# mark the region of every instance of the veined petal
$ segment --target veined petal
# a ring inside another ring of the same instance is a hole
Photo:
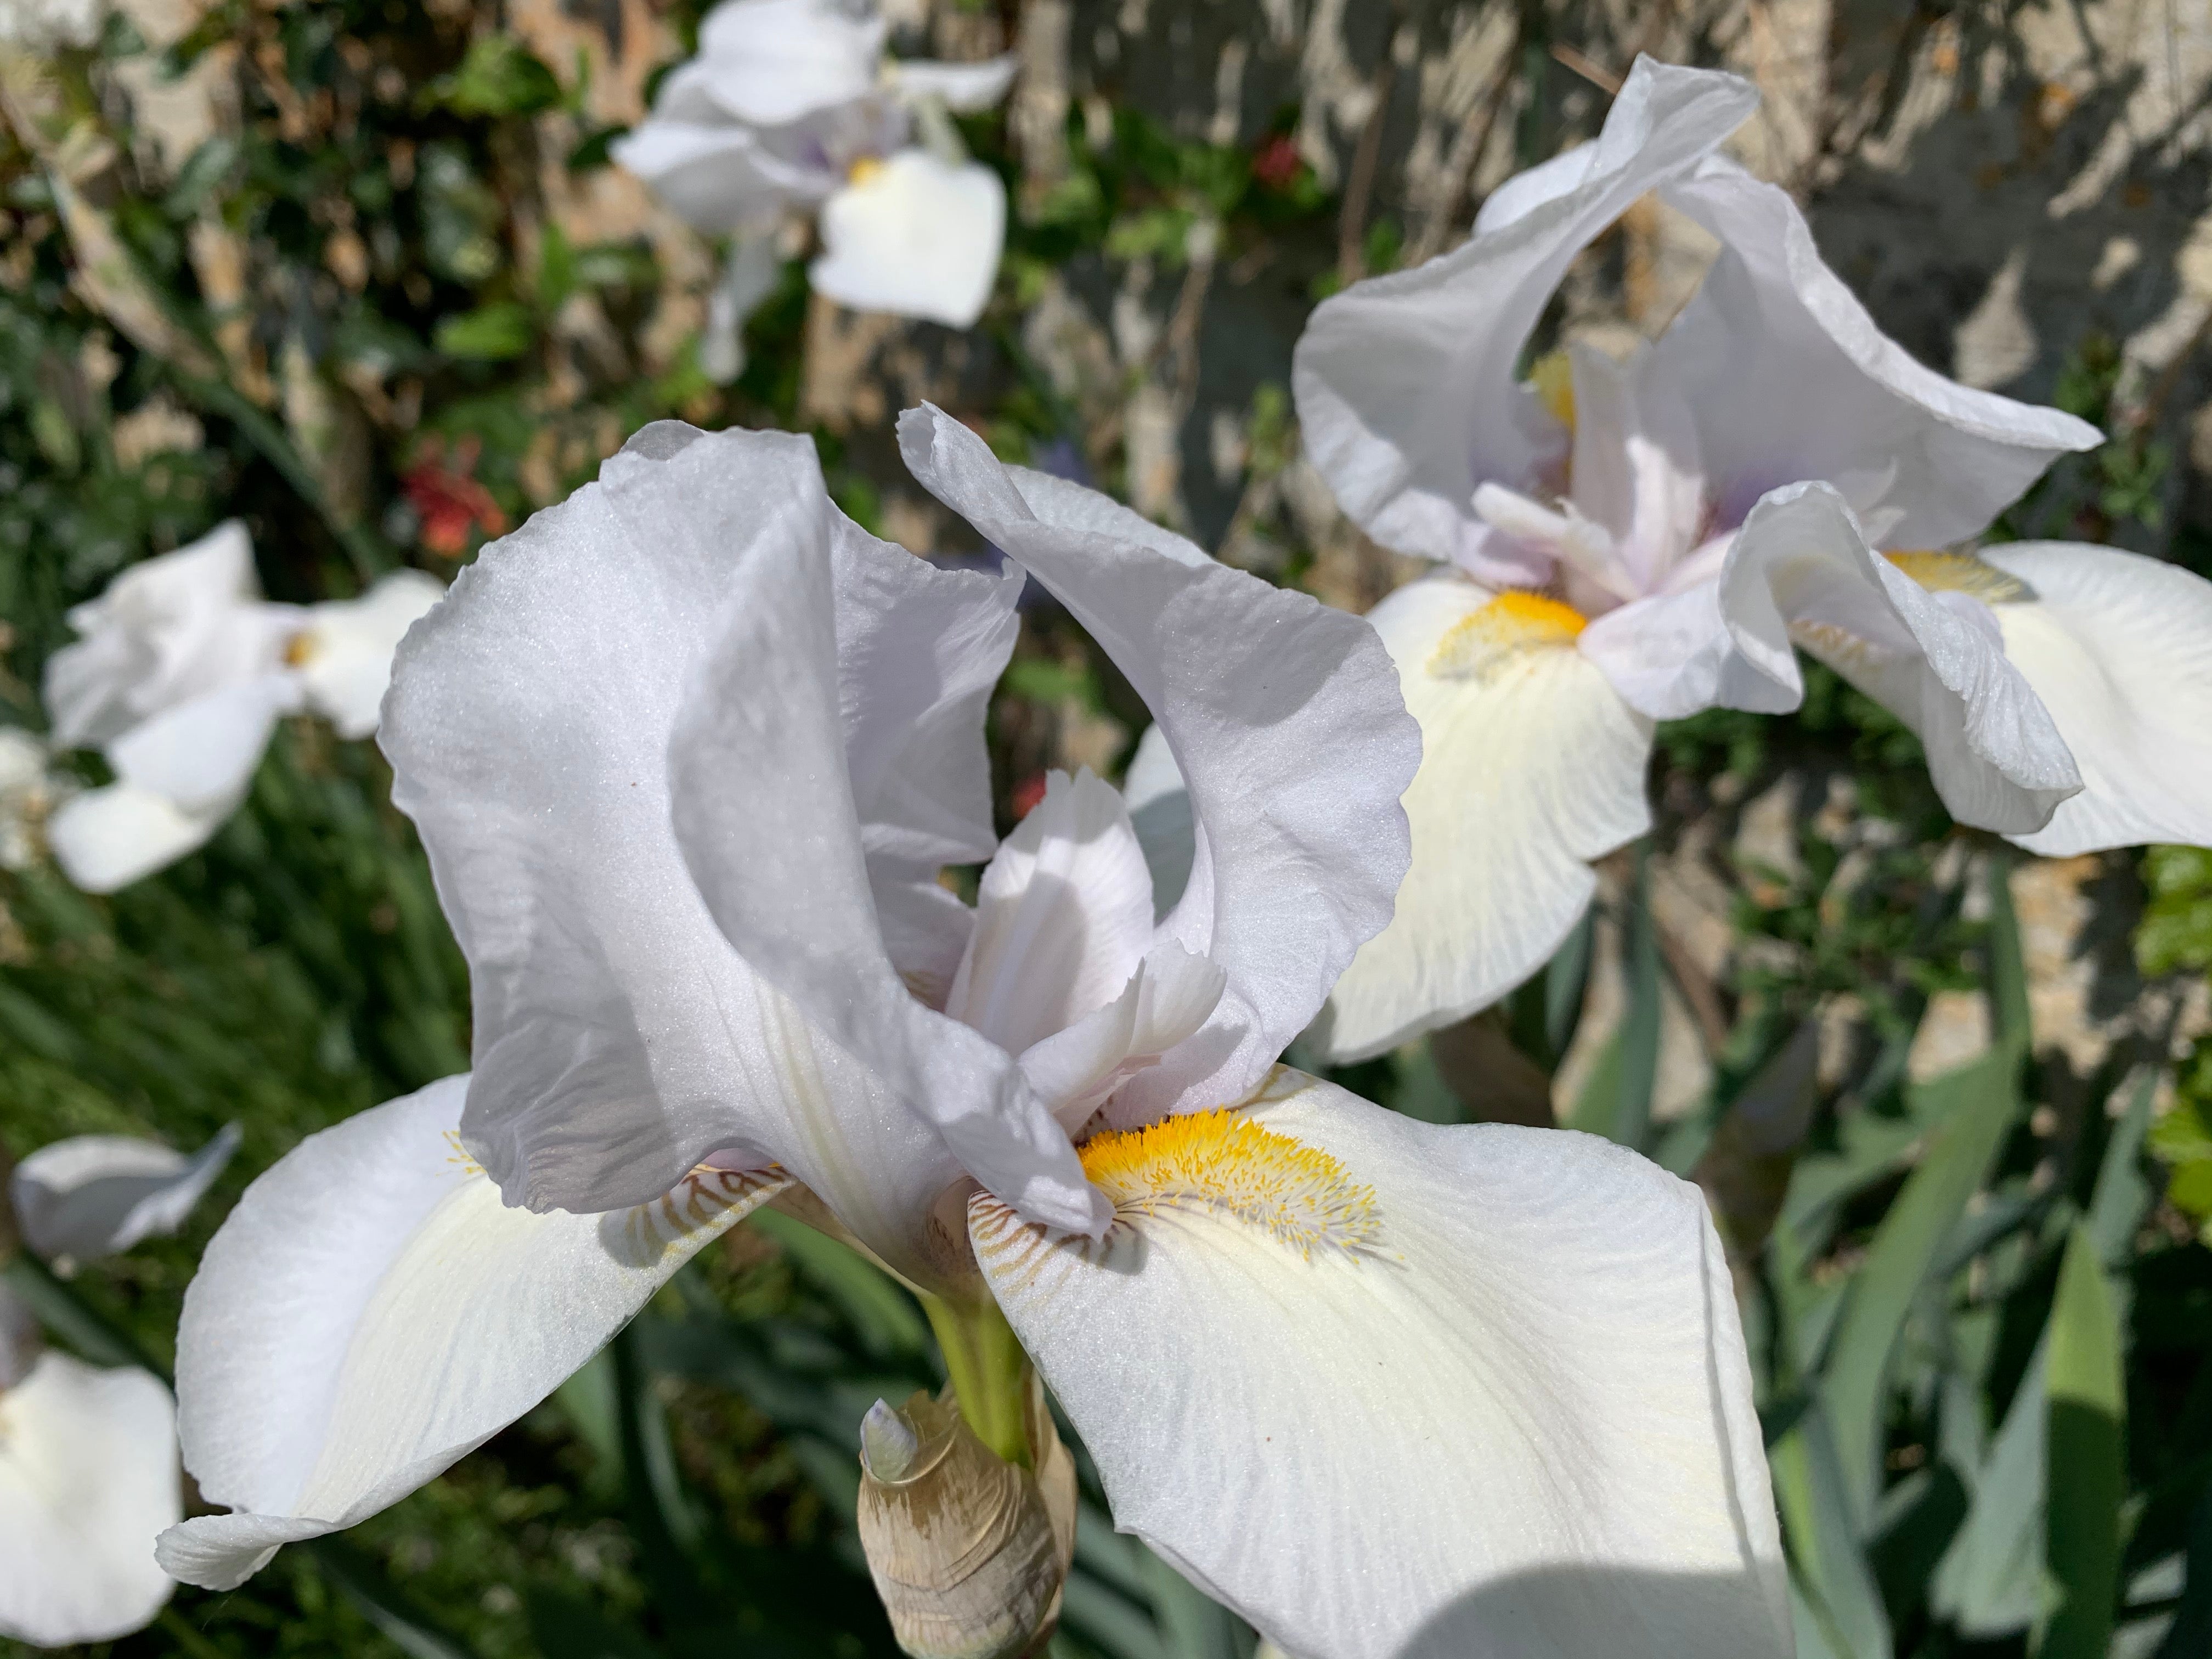
[[[276,640],[257,625],[258,592],[249,540],[242,524],[232,520],[187,546],[129,567],[100,598],[71,609],[69,620],[81,638],[48,659],[43,694],[58,749],[104,743],[149,715],[203,692],[270,666]]]
[[[1073,1136],[1116,1089],[1200,1030],[1219,1002],[1227,978],[1217,965],[1170,941],[1153,949],[1139,964],[1117,999],[1030,1046],[1020,1056],[1022,1070],[1066,1130]]]
[[[172,1594],[174,1583],[154,1560],[154,1539],[182,1514],[175,1415],[168,1392],[155,1376],[139,1368],[97,1369],[56,1351],[41,1354],[23,1382],[0,1393],[0,1635],[43,1648],[111,1640],[150,1623]]]
[[[1735,162],[1717,155],[1664,188],[1664,198],[1720,238],[1723,250],[1695,297],[1654,349],[1653,374],[1674,386],[1698,421],[1712,493],[1725,523],[1738,520],[1763,493],[1806,478],[1832,483],[1878,542],[1886,546],[1939,547],[1978,533],[2061,453],[2095,447],[2103,434],[2075,416],[1958,385],[1920,364],[1881,331],[1843,281],[1823,264],[1799,208],[1780,187],[1756,180]]]
[[[1118,1527],[1138,1534],[1290,1652],[1320,1659],[1689,1654],[1726,1659],[1778,1659],[1790,1652],[1785,1578],[1749,1375],[1723,1255],[1698,1191],[1626,1150],[1590,1136],[1504,1125],[1433,1127],[1383,1110],[1332,1086],[1286,1073],[1252,1107],[1088,1142],[1085,1167],[1115,1199],[1115,1224],[1102,1241],[1054,1240],[981,1194],[970,1201],[970,1234],[994,1295],[1096,1459]]]
[[[1227,988],[1206,1027],[1121,1089],[1109,1110],[1121,1121],[1241,1099],[1310,1019],[1356,949],[1385,923],[1407,855],[1404,814],[1397,804],[1418,766],[1419,740],[1384,649],[1367,624],[1209,560],[1197,549],[1092,490],[1034,471],[1003,467],[974,434],[928,405],[901,416],[901,450],[915,477],[1058,597],[1121,671],[1152,713],[1187,782],[1196,825],[1192,878],[1161,933],[1224,970]]]
[[[722,0],[700,24],[697,65],[715,102],[733,117],[763,126],[778,125],[865,96],[873,88],[888,24],[878,16],[849,12],[830,0]]]
[[[211,1588],[231,1589],[263,1565],[279,1544],[347,1528],[419,1487],[532,1407],[592,1356],[696,1250],[788,1184],[780,1173],[698,1168],[650,1204],[603,1214],[535,1213],[502,1205],[496,1187],[463,1151],[458,1132],[468,1079],[456,1076],[357,1115],[304,1140],[252,1184],[211,1242],[186,1296],[179,1332],[178,1369],[183,1458],[207,1499],[240,1512],[186,1521],[162,1536],[160,1560],[177,1577]]]
[[[1194,827],[1189,794],[1164,731],[1157,724],[1146,726],[1127,767],[1123,787],[1124,799],[1152,877],[1155,920],[1164,919],[1179,902],[1187,886],[1195,854]]]
[[[2047,824],[2057,804],[2082,789],[2081,775],[2049,713],[2020,671],[2008,661],[1999,629],[1987,605],[1963,592],[1930,593],[1870,547],[1840,494],[1826,483],[1806,483],[1773,491],[1754,507],[1731,549],[1720,582],[1720,603],[1746,665],[1799,696],[1802,684],[1790,646],[1799,643],[1889,709],[1920,735],[1937,792],[1955,819],[2010,835],[2031,834]]]
[[[685,222],[710,236],[738,231],[775,213],[787,194],[757,135],[746,127],[681,121],[656,115],[645,120],[611,147],[611,158],[646,182]]]
[[[1642,349],[1626,363],[1618,363],[1592,349],[1570,348],[1576,423],[1571,473],[1575,506],[1611,532],[1633,597],[1656,590],[1671,568],[1698,544],[1707,509],[1698,435],[1690,412],[1664,379],[1650,373],[1651,356]]]
[[[1579,919],[1596,889],[1589,862],[1650,829],[1644,777],[1652,726],[1622,702],[1598,668],[1574,647],[1583,619],[1566,606],[1525,592],[1496,595],[1453,575],[1418,580],[1387,597],[1369,617],[1395,662],[1407,706],[1422,727],[1424,759],[1403,803],[1412,826],[1412,860],[1389,926],[1362,948],[1334,989],[1316,1033],[1333,1060],[1371,1055],[1493,1002],[1544,964]]]
[[[1149,873],[1121,797],[1085,768],[1073,778],[1060,771],[1048,773],[1045,795],[1001,845],[981,878],[975,930],[945,1012],[1016,1054],[1114,1001],[1131,979],[1152,939],[1154,911]]]
[[[740,1147],[803,1178],[868,1245],[911,1274],[926,1273],[927,1204],[959,1170],[936,1135],[867,1070],[819,1033],[731,947],[689,876],[671,822],[670,742],[684,690],[711,647],[749,550],[773,544],[827,571],[830,511],[811,441],[790,434],[698,431],[666,422],[646,428],[603,467],[601,478],[483,550],[402,647],[379,739],[395,765],[394,799],[420,826],[445,908],[471,969],[475,1063],[464,1139],[511,1200],[538,1209],[605,1210],[651,1200],[717,1148]],[[727,781],[745,809],[713,830],[748,859],[781,809],[766,776],[742,771]],[[766,716],[781,693],[756,700]]]
[[[1004,243],[1006,190],[997,173],[978,162],[949,164],[921,148],[907,148],[875,164],[861,163],[853,180],[823,204],[818,222],[823,251],[809,269],[814,289],[848,307],[927,319],[961,330],[974,325],[988,299]]]
[[[669,745],[673,829],[698,893],[736,951],[910,1105],[972,1176],[1041,1220],[1082,1230],[1103,1221],[1064,1134],[1002,1047],[916,1000],[893,969],[869,886],[846,750],[826,494],[810,471],[818,503],[814,532],[756,538],[735,564],[720,618],[720,634],[694,666]],[[916,564],[933,581],[973,582],[965,575]],[[807,1180],[850,1226],[839,1200]]]
[[[82,890],[99,894],[113,892],[174,862],[204,844],[222,825],[235,802],[219,803],[216,811],[188,814],[166,796],[123,781],[73,794],[52,812],[44,827],[47,844],[65,876]]]
[[[2082,792],[2059,804],[2047,828],[2014,838],[2046,857],[2156,842],[2212,846],[2212,585],[2169,563],[2117,550],[2071,543],[2005,544],[1984,550],[1979,559],[2025,584],[2027,592],[1991,603],[2008,658],[2047,708],[2081,774]]]
[[[9,1199],[24,1241],[39,1256],[83,1262],[126,1249],[146,1237],[175,1233],[234,1153],[240,1138],[235,1123],[226,1126],[197,1153],[188,1157],[159,1142],[124,1136],[88,1135],[65,1139],[39,1148],[18,1164],[9,1182]]]
[[[444,585],[424,571],[402,570],[382,577],[361,598],[309,606],[303,627],[288,647],[288,659],[295,665],[309,707],[330,720],[343,738],[358,739],[374,733],[397,648],[412,623],[429,611],[445,593]]]
[[[1729,75],[1666,66],[1639,57],[1593,147],[1551,164],[1540,180],[1459,248],[1414,270],[1362,281],[1316,308],[1295,352],[1293,385],[1306,450],[1346,512],[1380,542],[1398,550],[1480,567],[1496,539],[1472,507],[1474,489],[1489,480],[1525,491],[1565,455],[1566,433],[1514,374],[1522,346],[1575,255],[1642,194],[1686,173],[1752,113],[1758,98],[1749,83]],[[1490,574],[1540,583],[1547,572],[1516,567]]]
[[[949,62],[929,60],[892,60],[884,65],[884,76],[893,92],[910,103],[934,97],[953,112],[977,112],[994,106],[1005,98],[1019,64],[1017,54],[1007,53],[981,62]]]
[[[203,693],[158,713],[109,743],[106,753],[122,782],[170,799],[185,814],[226,816],[245,795],[280,715],[297,708],[301,687],[293,675],[279,671],[238,681]]]

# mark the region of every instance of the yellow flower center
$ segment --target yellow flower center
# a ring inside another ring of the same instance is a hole
[[[1239,1111],[1218,1109],[1176,1116],[1136,1130],[1098,1135],[1078,1149],[1085,1175],[1113,1202],[1117,1217],[1151,1216],[1162,1208],[1208,1209],[1259,1226],[1304,1255],[1331,1247],[1352,1254],[1373,1249],[1380,1239],[1381,1219],[1372,1188],[1355,1183],[1340,1160],[1316,1148],[1263,1127]]]
[[[863,156],[853,162],[848,173],[848,185],[854,187],[864,186],[884,171],[885,164],[880,158],[873,156]]]
[[[319,653],[319,646],[312,630],[303,629],[290,635],[284,647],[283,660],[286,666],[295,669],[305,667]]]
[[[1559,349],[1547,354],[1532,364],[1528,384],[1549,412],[1571,432],[1576,427],[1576,410],[1571,359],[1566,350]]]
[[[1910,550],[1888,553],[1885,556],[1917,583],[1930,592],[1960,592],[1990,604],[2034,599],[2035,595],[2028,585],[1971,552]]]
[[[1587,618],[1572,606],[1534,592],[1512,590],[1499,594],[1453,625],[1438,641],[1427,663],[1429,672],[1445,678],[1480,679],[1489,678],[1528,651],[1572,645],[1587,624]]]

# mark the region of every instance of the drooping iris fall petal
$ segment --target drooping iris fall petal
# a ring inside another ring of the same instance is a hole
[[[988,1282],[1096,1461],[1119,1528],[1135,1533],[1290,1652],[1334,1659],[1417,1659],[1507,1652],[1520,1659],[1579,1659],[1594,1653],[1778,1659],[1791,1651],[1784,1570],[1729,1277],[1700,1194],[1632,1153],[1593,1137],[1503,1125],[1430,1127],[1287,1072],[1244,1110],[1186,1117],[1085,1146],[1085,1168],[1115,1200],[1115,1223],[1103,1239],[1054,1238],[982,1194],[970,1200],[970,1230]]]
[[[423,1484],[532,1407],[592,1357],[680,1265],[787,1182],[777,1175],[702,1168],[647,1205],[602,1214],[536,1213],[503,1205],[497,1188],[462,1148],[458,1132],[468,1079],[456,1076],[311,1136],[254,1182],[210,1246],[187,1294],[178,1339],[182,1455],[206,1499],[237,1512],[185,1520],[161,1537],[161,1565],[183,1581],[224,1589],[245,1581],[281,1546],[346,1528]]]

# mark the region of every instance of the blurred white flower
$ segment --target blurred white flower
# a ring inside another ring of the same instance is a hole
[[[23,1242],[36,1254],[64,1269],[127,1249],[146,1237],[174,1234],[226,1165],[240,1140],[239,1127],[231,1123],[190,1158],[157,1141],[125,1136],[86,1134],[48,1144],[19,1162],[9,1181],[9,1197]]]
[[[330,720],[343,738],[358,738],[374,732],[392,653],[409,626],[439,599],[443,586],[425,573],[402,570],[380,579],[360,599],[299,607],[261,599],[245,528],[233,520],[186,547],[131,567],[98,599],[69,613],[79,639],[49,660],[44,690],[55,748],[100,746],[117,775],[116,782],[78,793],[56,808],[46,823],[47,842],[65,874],[86,891],[112,892],[202,846],[241,801],[279,716],[307,710]]]
[[[1504,1126],[1424,1126],[1277,1066],[1358,945],[1384,924],[1408,848],[1398,799],[1419,759],[1390,661],[1364,623],[1233,569],[1092,490],[997,461],[973,432],[927,408],[901,423],[908,468],[1007,556],[1006,574],[939,569],[864,532],[830,504],[810,441],[786,434],[648,427],[586,488],[487,550],[402,652],[382,738],[472,970],[475,1070],[311,1138],[252,1188],[208,1251],[179,1334],[184,1444],[204,1492],[239,1512],[186,1521],[162,1540],[162,1562],[196,1583],[235,1585],[283,1543],[352,1524],[428,1479],[557,1387],[704,1241],[769,1197],[810,1203],[926,1293],[978,1437],[1007,1455],[986,1382],[1025,1348],[1095,1456],[1117,1518],[1291,1651],[1318,1659],[1498,1651],[1688,1652],[1764,1659],[1789,1650],[1779,1543],[1727,1268],[1697,1191],[1607,1142]],[[1059,777],[1007,837],[994,835],[982,721],[1030,577],[1069,608],[1148,705],[1184,780],[1194,833],[1180,868],[1154,872],[1124,799],[1088,774]],[[988,862],[972,908],[937,881],[942,866]]]
[[[2054,854],[2148,841],[2212,841],[2212,586],[2160,562],[2085,546],[2009,544],[1974,555],[1926,552],[1978,533],[2061,453],[2094,447],[2100,434],[2073,416],[1961,386],[1923,367],[1883,334],[1819,254],[1796,204],[1717,152],[1758,100],[1742,79],[1638,60],[1596,139],[1507,181],[1485,204],[1466,245],[1419,268],[1359,283],[1317,307],[1297,349],[1294,383],[1306,450],[1348,514],[1385,546],[1437,560],[1443,570],[1389,596],[1373,612],[1427,744],[1422,772],[1407,797],[1415,853],[1392,926],[1365,947],[1333,994],[1322,1029],[1333,1059],[1369,1056],[1494,1001],[1545,962],[1578,919],[1595,887],[1589,862],[1650,828],[1644,778],[1655,723],[1717,706],[1781,713],[1803,695],[1793,646],[1824,659],[1919,733],[1936,788],[1954,817]],[[1661,337],[1621,361],[1577,346],[1516,378],[1528,338],[1571,261],[1639,198],[1652,191],[1717,237],[1721,252],[1695,297]]]
[[[139,1367],[99,1368],[44,1346],[32,1310],[0,1281],[0,1636],[44,1648],[112,1640],[148,1625],[169,1599],[174,1583],[154,1559],[154,1540],[182,1515],[176,1414],[167,1388]],[[74,1137],[40,1148],[15,1170],[8,1191],[24,1244],[62,1267],[118,1251],[149,1235],[176,1231],[235,1147],[238,1130],[232,1125],[191,1159],[155,1142],[116,1136]],[[0,1224],[0,1256],[6,1249],[4,1222]]]
[[[64,47],[85,47],[96,41],[107,14],[106,0],[0,0],[0,43],[21,47],[33,53],[48,53]]]
[[[778,226],[788,209],[817,214],[823,251],[809,270],[815,289],[842,304],[969,327],[982,311],[996,271],[1004,236],[1006,192],[995,172],[965,158],[945,113],[988,108],[1005,96],[1016,66],[1011,55],[981,64],[900,62],[884,57],[884,21],[828,0],[722,0],[701,25],[699,53],[664,81],[649,118],[614,147],[613,158],[650,184],[677,212],[705,234],[732,235],[732,252],[713,301],[706,355],[710,372],[732,379],[743,366],[738,338],[744,319],[774,286]]]

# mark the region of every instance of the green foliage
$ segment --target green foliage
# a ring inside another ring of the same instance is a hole
[[[2182,970],[2201,972],[2212,968],[2212,850],[2184,847],[2154,847],[2147,850],[2142,865],[2148,900],[2135,939],[2138,965],[2149,976]]]

